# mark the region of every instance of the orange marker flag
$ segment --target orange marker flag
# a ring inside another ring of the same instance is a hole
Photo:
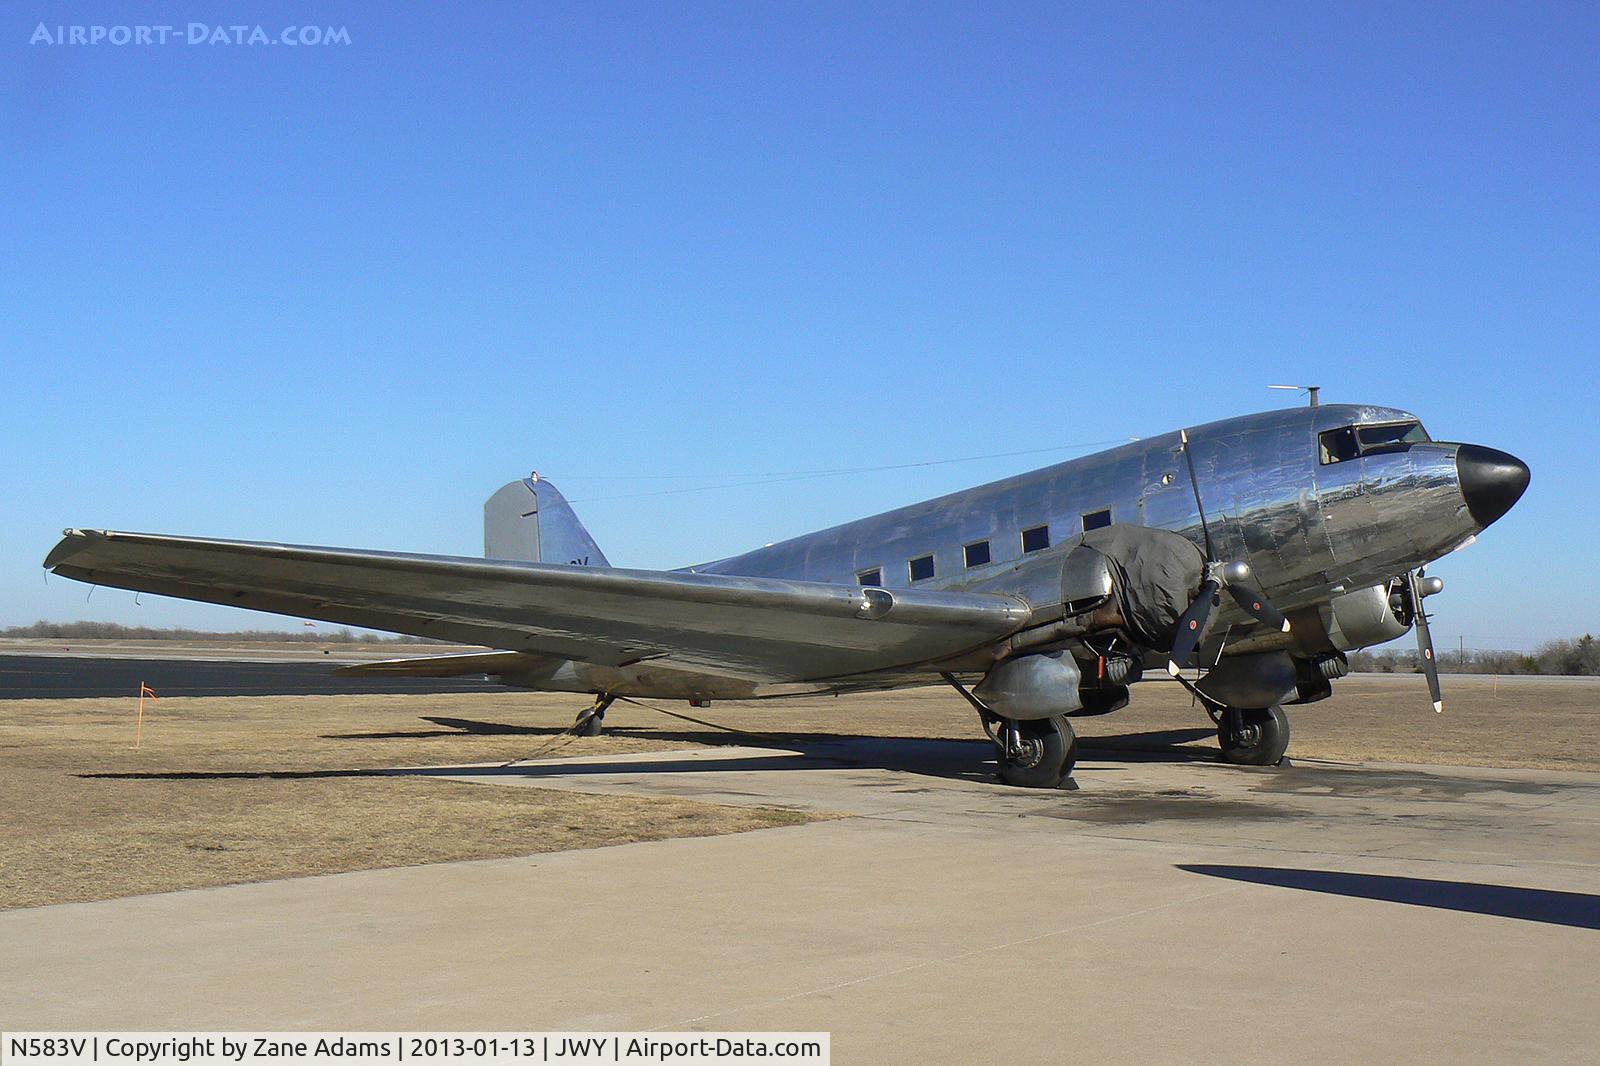
[[[145,683],[141,680],[139,690],[138,717],[136,731],[136,751],[142,746],[142,722],[144,710],[144,702],[146,697],[152,700],[158,699],[156,693]]]

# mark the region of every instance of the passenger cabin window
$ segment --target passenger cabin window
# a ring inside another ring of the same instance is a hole
[[[924,580],[934,577],[935,573],[934,556],[930,554],[914,558],[909,561],[909,577],[912,582]]]
[[[988,564],[991,560],[990,544],[988,540],[984,540],[966,545],[964,549],[965,566],[969,568],[982,566]]]
[[[1375,425],[1349,426],[1323,432],[1319,437],[1321,462],[1325,465],[1347,461],[1364,455],[1406,450],[1413,444],[1432,440],[1418,421]]]
[[[864,570],[857,573],[858,583],[863,586],[883,586],[881,567]]]
[[[1082,515],[1083,528],[1085,532],[1092,530],[1106,527],[1112,524],[1111,512],[1109,508],[1097,511],[1086,513]]]
[[[1050,546],[1050,539],[1048,526],[1039,526],[1021,530],[1021,541],[1023,553],[1029,553],[1045,549]]]

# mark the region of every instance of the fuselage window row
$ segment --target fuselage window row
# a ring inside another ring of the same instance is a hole
[[[962,558],[965,567],[969,569],[983,567],[994,561],[990,540],[985,539],[964,545]],[[913,583],[928,580],[936,576],[935,553],[929,553],[907,560],[908,580]],[[1046,549],[1050,546],[1049,526],[1043,525],[1025,529],[1020,532],[1022,552],[1026,554]],[[862,586],[880,586],[884,584],[882,567],[874,567],[856,571],[856,582]],[[1109,511],[1099,513],[1106,516],[1109,523]]]

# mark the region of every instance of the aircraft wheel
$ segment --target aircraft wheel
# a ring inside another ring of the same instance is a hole
[[[1011,726],[1019,733],[1014,751],[1008,753],[1002,744],[997,757],[1000,775],[1004,782],[1017,787],[1040,788],[1056,788],[1070,773],[1076,760],[1076,738],[1070,722],[1060,715],[1045,719],[1001,723],[997,733],[1004,741]]]
[[[572,734],[583,737],[595,737],[601,735],[605,714],[617,697],[602,694],[597,696],[595,703],[592,707],[579,714],[570,730]]]
[[[1224,708],[1218,726],[1219,743],[1224,761],[1240,765],[1268,766],[1277,764],[1283,757],[1290,740],[1291,732],[1288,716],[1279,704],[1264,708]]]

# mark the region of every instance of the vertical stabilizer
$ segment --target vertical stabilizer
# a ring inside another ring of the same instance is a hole
[[[560,492],[551,483],[535,475],[509,483],[493,494],[484,505],[484,554],[486,558],[530,562],[543,562],[606,567],[610,564]]]

